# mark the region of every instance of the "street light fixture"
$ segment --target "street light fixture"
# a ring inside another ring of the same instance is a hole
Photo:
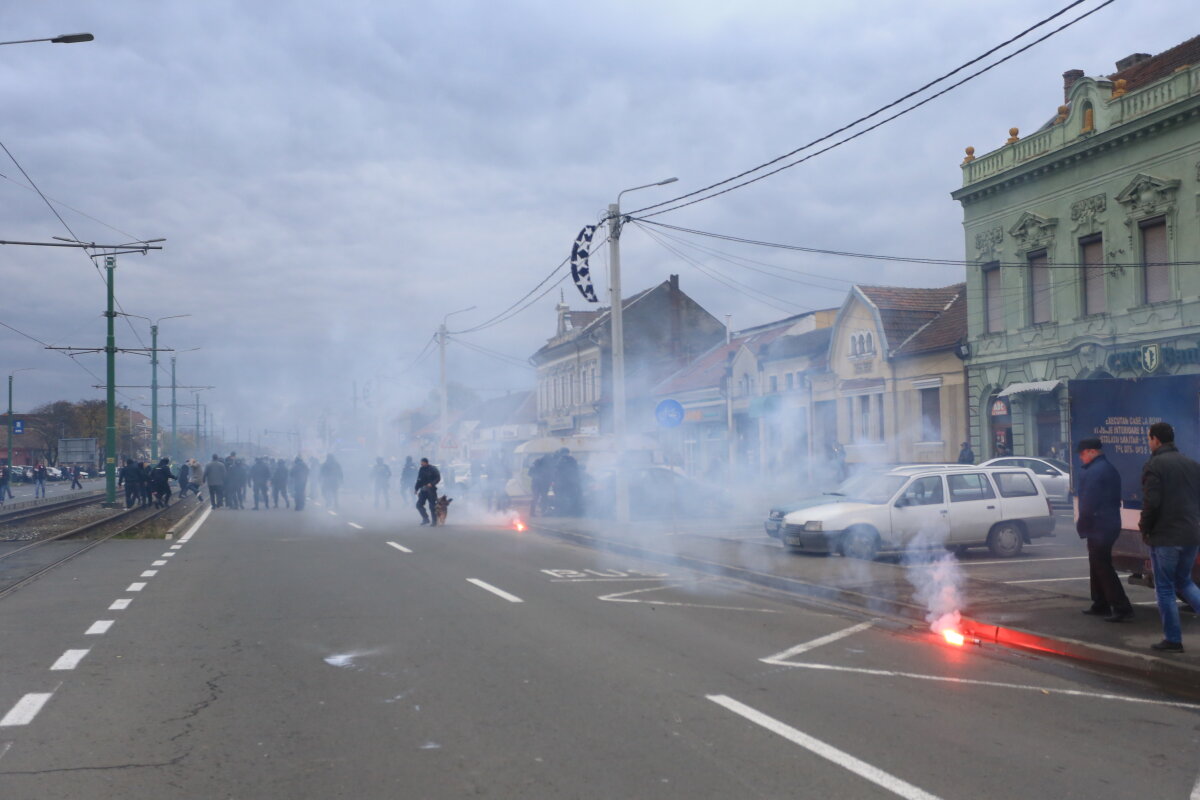
[[[90,33],[76,33],[61,35],[56,37],[0,42],[0,45],[7,45],[27,43],[47,42],[58,43],[76,43],[89,42],[94,40],[94,36]]]
[[[440,409],[439,438],[436,457],[440,465],[443,460],[443,452],[444,444],[448,431],[448,396],[445,353],[447,333],[446,321],[451,316],[475,310],[478,306],[473,306],[448,313],[443,317],[443,321],[438,330],[440,374]]]
[[[34,370],[36,368],[19,368],[11,372],[8,376],[8,400],[7,423],[7,458],[6,465],[8,472],[10,482],[11,480],[11,474],[13,443],[12,439],[13,433],[13,375],[18,372]]]
[[[678,181],[676,176],[656,182],[623,190],[618,194],[616,203],[610,204],[608,211],[610,250],[610,292],[611,310],[613,411],[614,451],[619,459],[624,450],[626,431],[626,398],[622,296],[621,291],[619,242],[622,225],[620,206],[621,196],[625,193],[668,184]],[[628,471],[618,466],[615,472],[615,515],[618,523],[628,523],[630,514]]]

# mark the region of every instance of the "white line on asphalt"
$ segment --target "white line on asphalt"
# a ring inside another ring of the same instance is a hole
[[[471,583],[513,603],[520,603],[525,602],[520,598],[478,579],[471,578],[466,580]]]
[[[708,695],[707,699],[845,769],[899,796],[913,800],[937,800],[937,796],[931,794],[824,742],[806,734],[725,695]]]
[[[1005,584],[1022,584],[1033,583],[1054,582],[1071,581],[1090,580],[1089,576],[1083,576],[1079,577],[1048,578],[1040,579],[1029,579],[1001,582]]]
[[[0,745],[0,760],[4,757],[12,746],[14,742],[6,742]]]
[[[83,658],[90,651],[86,649],[74,649],[68,650],[49,668],[53,671],[64,670],[72,670],[76,668]]]
[[[549,582],[573,583],[600,582],[633,582],[662,581],[665,577],[645,577],[633,578],[560,578],[550,579]]]
[[[165,560],[157,560],[153,562],[151,566],[156,567],[165,566],[168,562]]]
[[[348,524],[352,527],[359,530],[364,530],[363,526],[353,522],[349,522]]]
[[[139,592],[143,590],[148,583],[142,582],[136,582],[131,584],[127,587],[126,591],[133,592]]]
[[[106,633],[114,623],[114,620],[101,620],[93,623],[85,633],[85,635],[98,635]]]
[[[132,601],[132,599],[118,599],[111,604],[108,610],[124,610],[128,608]]]
[[[654,600],[629,599],[627,595],[658,591],[666,589],[681,587],[685,584],[669,584],[665,585],[616,593],[598,597],[599,600],[610,602],[633,603],[642,603],[660,606],[685,607],[740,611],[768,613],[782,613],[781,611],[770,609],[738,607],[720,605]]]
[[[140,577],[146,578],[153,577],[157,575],[157,570],[146,570],[141,573]]]
[[[179,540],[180,544],[189,541],[199,528],[206,520],[210,515],[212,511],[212,507],[208,506],[201,514],[199,518]],[[171,549],[178,549],[177,545]]]
[[[172,557],[177,553],[171,552],[164,552],[161,557],[164,558],[168,558]]]
[[[31,693],[24,695],[0,721],[0,727],[5,727],[27,725],[33,720],[44,705],[52,697],[52,693]]]
[[[765,663],[792,666],[788,659],[801,654],[841,639],[872,627],[873,622],[867,621],[818,638],[765,658],[759,660]]]
[[[333,516],[338,516],[337,512],[333,510],[328,510],[328,513]]]
[[[1189,800],[1200,800],[1200,777],[1198,777],[1196,783],[1193,788]],[[3,752],[0,752],[0,757],[3,757]]]
[[[177,550],[181,549],[181,545],[176,544],[178,545],[173,545],[171,546],[171,550]]]
[[[1064,689],[972,679],[873,669],[810,663],[794,663],[790,665],[797,668],[885,677],[908,678],[908,679],[1012,689],[1075,697],[1081,697],[1149,705],[1172,707],[1200,711],[1200,705],[1182,702],[1147,699],[1128,696]]]
[[[414,552],[410,549],[395,542],[388,541],[387,544],[392,547],[402,552],[410,554]]]
[[[959,566],[974,566],[1003,564],[1008,565],[1013,565],[1036,564],[1055,561],[1076,560],[1087,560],[1087,556],[1078,556],[1076,557],[1059,557],[1043,558],[1021,559],[1006,559],[982,561],[975,562],[971,561],[959,561]]]

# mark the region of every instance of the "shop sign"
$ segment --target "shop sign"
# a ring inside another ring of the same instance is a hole
[[[990,412],[990,416],[994,417],[1003,416],[1007,416],[1010,414],[1010,410],[1008,402],[1005,398],[995,398],[992,403]]]
[[[1200,347],[1179,348],[1152,343],[1141,346],[1138,350],[1115,352],[1109,355],[1106,362],[1110,371],[1115,372],[1140,370],[1152,374],[1164,366],[1170,368],[1187,364],[1200,365]]]

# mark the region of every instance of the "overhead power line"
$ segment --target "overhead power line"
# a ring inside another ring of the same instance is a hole
[[[1116,1],[1106,0],[1099,5],[983,68],[902,110],[804,157],[781,165],[772,170],[711,193],[708,192],[739,180],[774,165],[830,139],[866,121],[936,85],[1020,39],[1087,0],[1076,0],[1054,14],[1041,20],[1023,31],[936,79],[869,113],[796,149],[750,169],[702,188],[677,197],[638,209],[629,213],[657,216],[708,200],[762,180],[843,145],[913,111],[976,78],[1063,31]],[[645,212],[660,209],[651,214]]]

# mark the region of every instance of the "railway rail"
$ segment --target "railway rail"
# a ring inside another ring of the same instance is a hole
[[[68,510],[102,502],[105,496],[102,492],[81,496],[71,497],[65,500],[45,504],[0,514],[0,526],[16,523],[53,515]]]

